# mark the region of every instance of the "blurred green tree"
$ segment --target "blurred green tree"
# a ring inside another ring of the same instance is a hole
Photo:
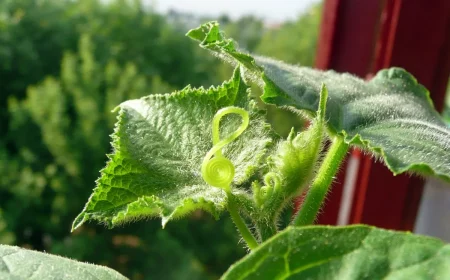
[[[189,83],[196,86],[219,82],[215,74],[207,70],[212,61],[200,55],[194,43],[184,38],[184,29],[182,33],[165,20],[163,16],[156,14],[149,8],[144,7],[140,0],[113,0],[108,2],[97,0],[2,0],[0,4],[0,130],[0,136],[5,136],[7,129],[7,96],[14,96],[20,99],[24,98],[27,86],[40,81],[49,75],[56,75],[60,69],[60,62],[65,50],[75,51],[81,33],[90,35],[96,48],[94,56],[100,64],[104,64],[113,56],[119,65],[132,61],[140,72],[143,76],[160,76],[162,80],[179,89]]]
[[[305,13],[301,14],[295,22],[286,22],[278,26],[271,26],[262,38],[260,43],[254,51],[259,54],[277,58],[288,63],[297,64],[304,66],[313,66],[314,64],[315,54],[321,17],[322,7],[322,3],[317,3],[310,7]]]
[[[243,48],[249,52],[254,52],[256,48],[260,45],[265,30],[264,27],[264,23],[262,19],[257,18],[253,16],[244,16],[233,22],[229,22],[225,27],[225,31],[227,35],[233,38],[239,42],[239,47]],[[226,22],[225,18],[221,19]]]

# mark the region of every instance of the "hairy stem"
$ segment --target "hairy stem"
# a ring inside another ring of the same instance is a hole
[[[247,244],[250,249],[252,250],[257,248],[258,244],[255,238],[252,234],[244,221],[240,215],[235,201],[233,195],[229,192],[227,192],[228,202],[228,210],[232,219],[241,235],[244,240]]]
[[[349,146],[341,136],[336,136],[324,159],[312,184],[308,192],[300,210],[293,222],[293,225],[302,226],[313,224],[320,209],[335,175],[337,173],[338,169],[348,150]]]
[[[264,221],[260,221],[255,223],[258,230],[261,240],[261,242],[263,242],[275,235],[277,233],[277,229],[276,224],[272,221],[262,222]]]

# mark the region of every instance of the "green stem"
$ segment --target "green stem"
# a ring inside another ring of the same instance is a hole
[[[259,221],[255,223],[258,230],[259,234],[261,238],[261,242],[263,242],[275,235],[277,232],[277,228],[274,222],[269,221],[265,222]]]
[[[324,159],[312,184],[308,192],[300,210],[293,222],[293,225],[302,226],[313,224],[320,209],[335,175],[337,173],[338,169],[348,150],[349,146],[341,136],[336,136]]]
[[[227,192],[228,202],[228,210],[230,213],[230,215],[238,230],[247,244],[250,249],[253,250],[257,248],[258,244],[256,240],[240,215],[235,202],[234,199],[233,195],[229,192]]]

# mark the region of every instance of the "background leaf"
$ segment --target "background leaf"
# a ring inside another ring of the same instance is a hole
[[[358,279],[446,279],[450,277],[450,246],[437,239],[405,233],[386,230],[360,225],[345,227],[316,226],[304,227],[291,227],[269,240],[231,267],[221,279],[341,279],[345,280]]]
[[[102,266],[79,262],[58,256],[20,248],[14,246],[0,245],[0,279],[8,280],[33,279],[46,279],[50,280],[54,279],[79,280],[77,279],[94,280],[100,279],[123,280],[128,279],[117,272],[109,268]]]
[[[200,168],[202,160],[212,145],[211,126],[213,117],[220,108],[235,105],[250,111],[250,126],[242,135],[223,149],[224,155],[232,161],[236,170],[233,184],[237,187],[244,186],[260,165],[268,147],[272,143],[270,130],[264,121],[263,114],[256,109],[254,103],[249,101],[247,87],[241,80],[239,71],[236,71],[233,79],[219,87],[206,90],[186,88],[173,94],[153,95],[141,99],[124,102],[118,108],[119,114],[113,138],[114,151],[106,167],[101,171],[102,175],[97,183],[97,187],[83,211],[74,222],[74,229],[89,219],[99,220],[112,226],[131,219],[153,216],[161,216],[163,225],[172,219],[177,218],[197,209],[203,209],[217,217],[226,205],[226,196],[223,190],[207,185],[201,176]],[[236,129],[242,121],[236,116],[228,115],[221,122],[221,133],[227,135]],[[235,193],[242,192],[235,187]]]
[[[311,115],[315,113],[319,99],[319,94],[322,83],[326,83],[329,93],[327,110],[328,128],[334,133],[344,134],[347,143],[355,144],[380,156],[394,174],[412,171],[428,175],[436,175],[450,181],[450,130],[433,107],[428,91],[422,85],[418,84],[415,78],[403,69],[395,68],[380,71],[371,81],[367,82],[349,74],[339,74],[333,71],[324,72],[305,67],[297,67],[267,58],[248,55],[236,50],[233,40],[225,38],[220,31],[217,23],[211,22],[189,32],[188,36],[201,42],[200,46],[211,51],[229,63],[242,65],[246,70],[246,76],[264,88],[263,101],[280,106],[287,106],[304,111]]]

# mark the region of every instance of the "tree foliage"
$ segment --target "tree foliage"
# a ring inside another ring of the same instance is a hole
[[[262,38],[259,45],[255,48],[254,52],[266,56],[278,59],[288,63],[297,64],[304,66],[313,66],[314,64],[317,41],[322,9],[322,3],[314,5],[309,9],[294,22],[287,22],[278,27],[275,27],[266,32]]]

